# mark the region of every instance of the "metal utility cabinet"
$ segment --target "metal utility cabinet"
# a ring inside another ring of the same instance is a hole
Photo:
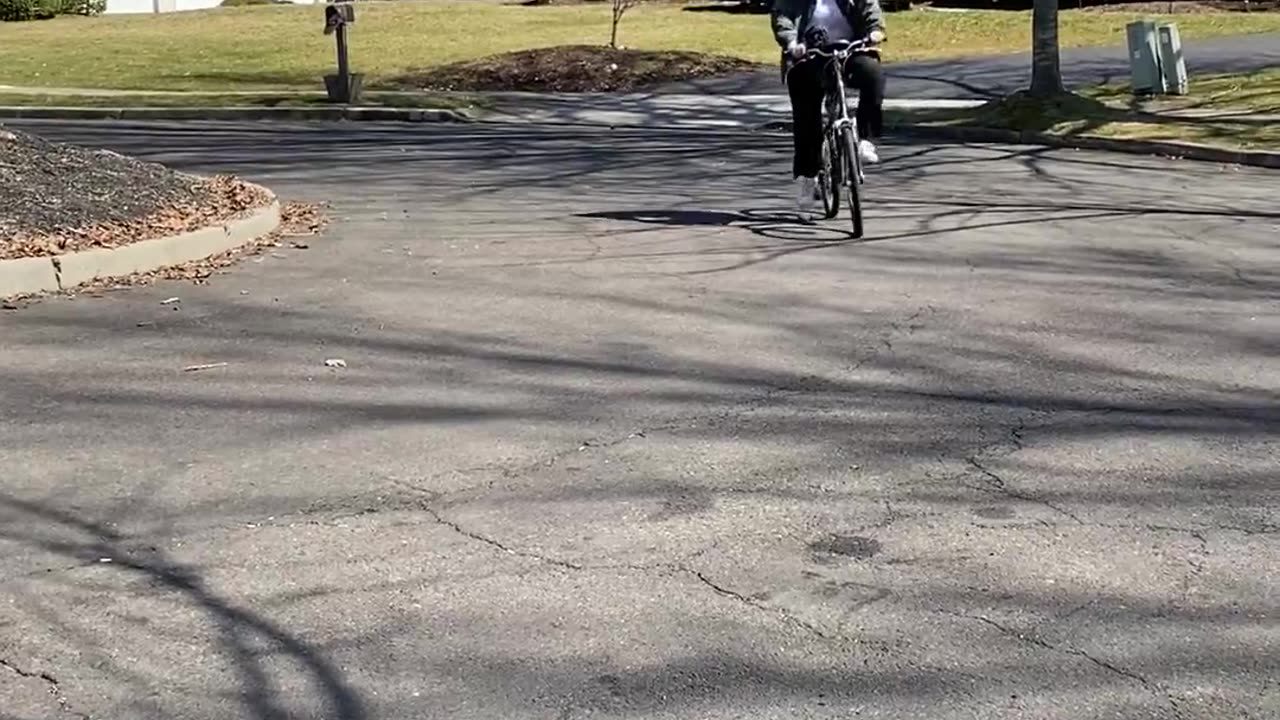
[[[1131,23],[1126,27],[1130,65],[1132,90],[1135,95],[1170,94],[1184,94],[1187,89],[1187,72],[1178,30],[1175,25],[1144,20]]]
[[[1178,95],[1186,94],[1188,87],[1188,75],[1179,35],[1176,25],[1170,24],[1161,24],[1156,27],[1158,39],[1159,57],[1159,65],[1163,80],[1166,93]]]

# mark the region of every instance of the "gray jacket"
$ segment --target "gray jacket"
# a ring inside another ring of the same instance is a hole
[[[807,25],[815,3],[814,0],[775,0],[771,16],[773,31],[779,46],[783,48],[782,59],[784,76],[793,61],[786,50],[792,43],[804,41],[799,35]],[[855,34],[859,37],[866,37],[874,30],[884,30],[884,16],[879,0],[835,0],[849,22]]]

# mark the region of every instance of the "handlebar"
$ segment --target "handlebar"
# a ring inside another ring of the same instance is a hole
[[[804,59],[815,57],[834,57],[843,56],[875,47],[877,44],[868,37],[855,41],[840,41],[833,43],[828,43],[825,47],[808,49],[804,55]]]

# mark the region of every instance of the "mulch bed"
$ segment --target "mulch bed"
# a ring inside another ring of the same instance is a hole
[[[115,247],[215,225],[271,202],[271,197],[262,190],[233,177],[200,178],[108,151],[51,142],[27,134],[0,128],[0,259],[55,255],[87,249]]]
[[[401,89],[459,91],[594,92],[632,92],[670,83],[757,69],[759,65],[736,58],[689,52],[632,50],[593,46],[560,46],[508,53],[406,74],[392,79],[389,83]]]

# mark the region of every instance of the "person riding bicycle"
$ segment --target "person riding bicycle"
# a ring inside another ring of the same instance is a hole
[[[827,63],[825,58],[808,56],[809,51],[831,43],[867,40],[876,45],[886,38],[883,13],[878,0],[775,0],[771,18],[774,35],[783,52],[782,68],[792,107],[794,146],[793,172],[798,203],[803,211],[812,205],[816,196],[816,178],[821,168],[823,76]],[[872,50],[850,56],[845,65],[846,83],[859,91],[856,119],[860,141],[859,152],[865,164],[879,163],[878,151],[872,141],[880,136],[883,123],[882,107],[885,82],[878,53]]]

